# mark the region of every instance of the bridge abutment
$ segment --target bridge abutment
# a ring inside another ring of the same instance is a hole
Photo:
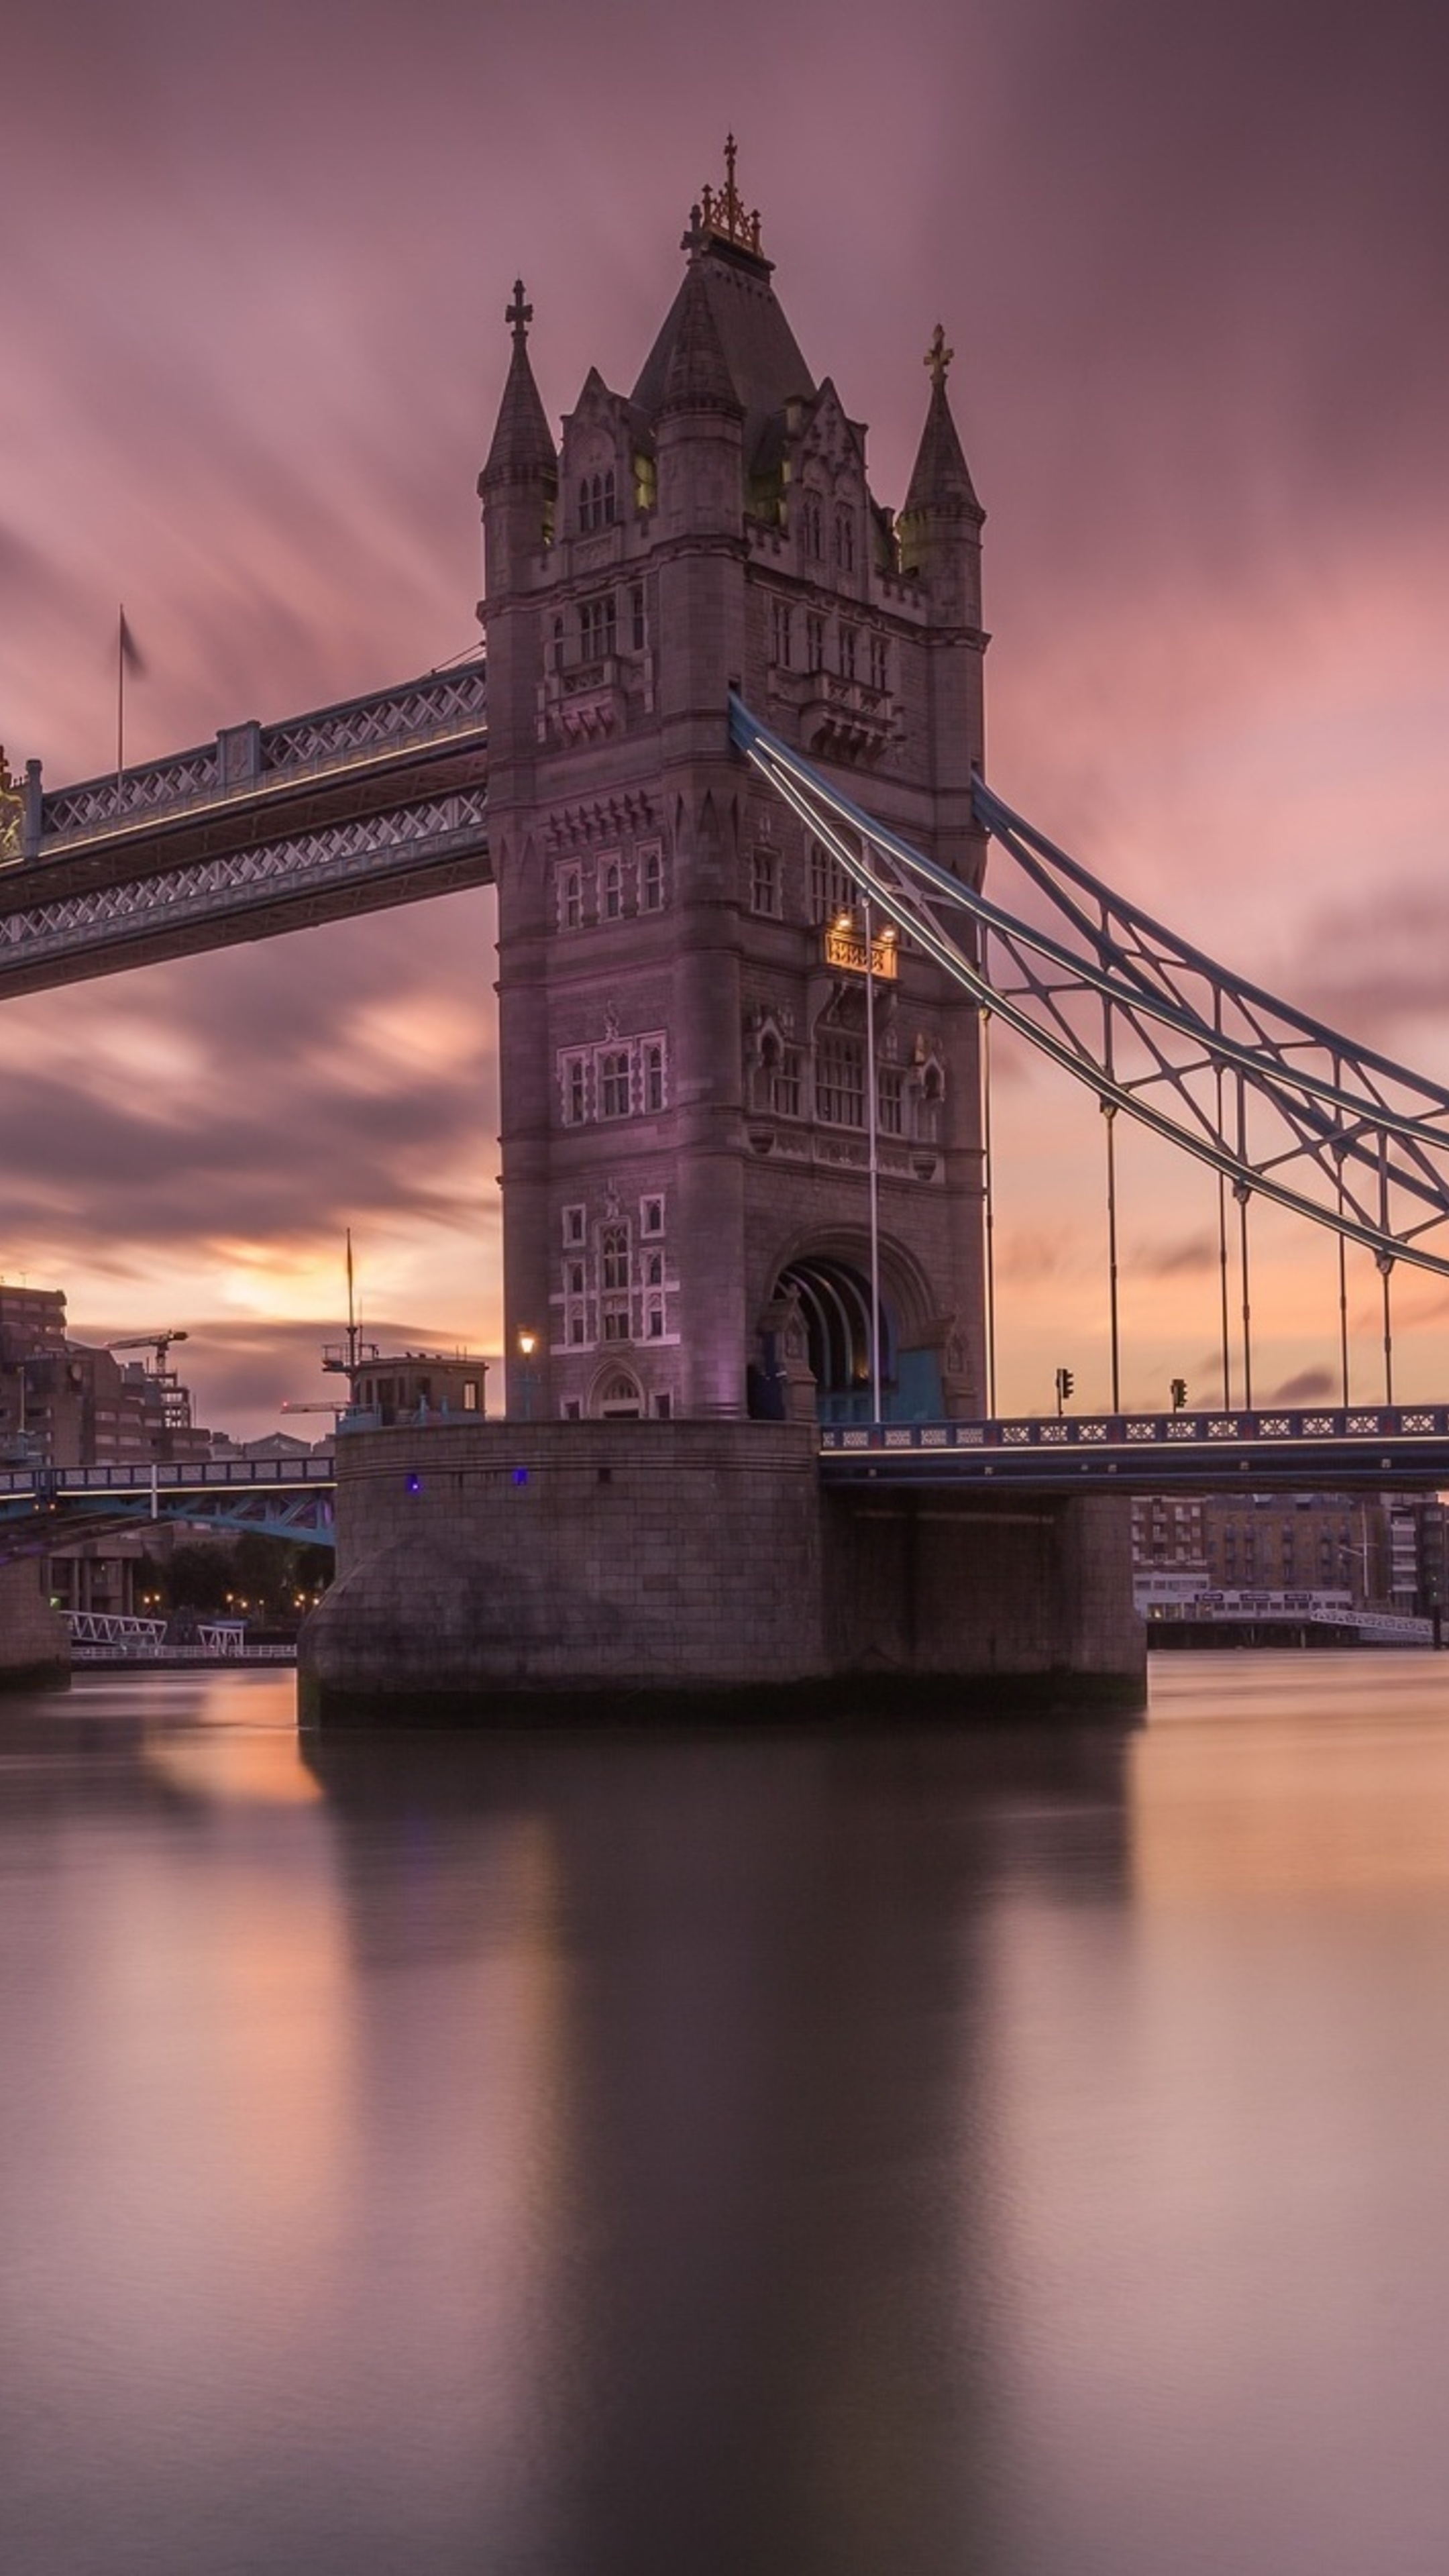
[[[68,1632],[60,1615],[52,1609],[44,1586],[45,1560],[31,1559],[0,1567],[0,1690],[56,1686],[67,1682],[71,1663]]]
[[[298,1701],[304,1726],[377,1724],[558,1725],[655,1719],[737,1723],[943,1708],[1138,1706],[1144,1695],[1144,1633],[1132,1610],[1126,1508],[1109,1500],[957,1505],[955,1498],[822,1494],[813,1426],[740,1422],[463,1423],[347,1435],[338,1447],[338,1580],[301,1632]]]

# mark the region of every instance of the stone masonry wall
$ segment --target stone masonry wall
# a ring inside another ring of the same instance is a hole
[[[630,1421],[460,1424],[349,1435],[338,1444],[338,1580],[304,1628],[299,1658],[304,1716],[388,1696],[475,1700],[485,1722],[489,1697],[718,1690],[819,1679],[827,1668],[820,1626],[820,1528],[813,1434],[799,1426]]]
[[[51,1609],[43,1582],[44,1560],[28,1560],[0,1568],[0,1689],[64,1681],[70,1668],[69,1638],[59,1615]]]
[[[980,1494],[882,1489],[879,1494],[834,1492],[825,1499],[826,1628],[841,1667],[863,1675],[967,1676],[977,1685],[999,1678],[1060,1678],[1063,1697],[1145,1699],[1146,1632],[1133,1607],[1129,1504],[1111,1499],[985,1497]]]
[[[664,1707],[744,1695],[743,1714],[863,1709],[865,1684],[878,1685],[908,1712],[921,1692],[960,1694],[961,1704],[1135,1703],[1144,1696],[1145,1633],[1132,1608],[1128,1507],[1110,1502],[897,1492],[821,1495],[813,1424],[614,1421],[458,1423],[346,1435],[339,1445],[338,1581],[303,1629],[298,1675],[303,1720],[566,1717],[589,1701]]]

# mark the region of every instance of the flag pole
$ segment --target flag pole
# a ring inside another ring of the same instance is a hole
[[[122,776],[124,767],[124,682],[125,660],[125,625],[123,603],[118,610],[117,649],[117,745],[116,764],[117,786],[117,811],[120,806]]]

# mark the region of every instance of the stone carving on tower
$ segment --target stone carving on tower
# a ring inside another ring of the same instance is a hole
[[[867,1084],[874,1076],[882,1409],[897,1416],[985,1411],[978,1025],[973,1008],[917,953],[872,944],[874,1017],[866,1028],[866,942],[846,873],[731,750],[726,702],[732,686],[761,717],[940,862],[979,883],[985,843],[971,818],[971,777],[982,756],[981,514],[949,405],[944,332],[932,340],[927,423],[899,521],[870,491],[864,428],[807,366],[775,291],[757,212],[744,210],[730,137],[724,182],[691,211],[680,287],[628,395],[590,368],[556,446],[531,367],[523,285],[510,302],[511,366],[483,475],[491,842],[498,892],[506,1332],[538,1335],[530,1370],[550,1415],[861,1414],[872,1396]]]

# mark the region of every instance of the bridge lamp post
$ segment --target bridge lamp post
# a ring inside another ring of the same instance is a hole
[[[536,1373],[530,1364],[537,1347],[537,1335],[531,1328],[522,1328],[517,1335],[517,1345],[520,1357],[524,1364],[518,1373],[518,1387],[523,1420],[531,1420],[533,1415],[533,1401],[537,1383]]]
[[[868,1219],[869,1231],[871,1420],[878,1428],[882,1419],[881,1332],[879,1217],[878,1101],[875,1032],[875,987],[872,910],[868,895],[861,896],[866,1012],[866,1115],[868,1158]],[[844,914],[836,927],[852,933],[856,925],[851,913]]]

